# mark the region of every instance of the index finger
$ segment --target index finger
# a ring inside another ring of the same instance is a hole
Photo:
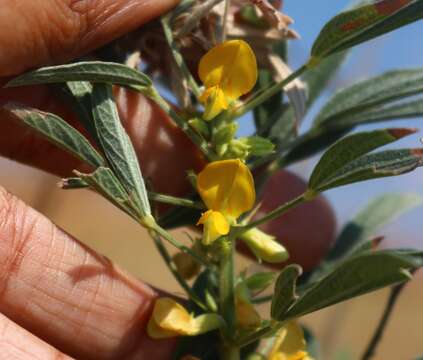
[[[0,76],[8,76],[17,74],[31,68],[49,64],[65,62],[88,52],[138,27],[148,21],[158,16],[177,4],[180,0],[50,0],[38,1],[16,0],[0,0]]]

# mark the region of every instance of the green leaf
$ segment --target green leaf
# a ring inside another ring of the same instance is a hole
[[[101,84],[95,84],[93,88],[92,100],[93,102],[93,116],[97,132],[104,152],[114,172],[125,188],[131,199],[136,205],[140,211],[143,218],[149,216],[151,211],[145,186],[136,154],[130,139],[120,121],[115,103],[113,98],[111,85]]]
[[[315,127],[323,127],[335,124],[350,116],[359,116],[358,114],[370,110],[379,110],[378,106],[386,105],[400,99],[415,95],[423,92],[423,69],[413,69],[409,70],[391,71],[367,80],[359,82],[351,86],[341,90],[330,99],[318,114],[313,125]]]
[[[276,275],[274,272],[259,272],[250,276],[244,280],[244,282],[248,289],[254,292],[258,292],[262,291],[272,284],[274,282]]]
[[[323,124],[313,128],[301,138],[283,158],[283,163],[287,165],[313,155],[329,146],[341,138],[357,126],[375,122],[413,118],[419,116],[423,116],[423,100],[416,100],[397,105],[389,106],[376,107],[364,112],[345,114],[341,117],[337,118],[332,118]]]
[[[326,258],[325,262],[337,260],[346,256],[362,245],[372,237],[377,235],[376,231],[386,224],[392,221],[404,213],[422,204],[422,197],[417,194],[397,193],[388,193],[375,198],[348,223],[344,226],[333,247]]]
[[[111,202],[116,206],[128,214],[136,220],[139,220],[140,215],[130,198],[128,194],[119,181],[110,169],[105,167],[99,167],[93,174],[85,174],[75,171],[75,173],[81,180],[87,184],[94,190]]]
[[[99,140],[92,115],[92,103],[91,99],[92,95],[92,86],[89,82],[83,81],[73,81],[67,82],[64,86],[64,92],[66,96],[66,101],[72,108],[76,114],[78,119],[93,138],[99,146],[100,144]]]
[[[285,316],[285,319],[298,317],[338,303],[354,297],[362,295],[390,285],[407,281],[412,277],[410,271],[417,269],[423,265],[423,253],[419,252],[386,250],[387,251],[370,252],[364,253],[344,261],[330,273],[320,281],[311,286],[291,308]]]
[[[12,87],[32,85],[37,84],[60,83],[76,81],[87,81],[95,83],[106,83],[140,87],[149,87],[153,84],[150,78],[141,72],[119,63],[91,61],[89,62],[81,62],[64,65],[53,66],[41,68],[24,74],[12,80],[6,84],[6,87]]]
[[[416,100],[399,104],[384,106],[377,106],[366,111],[356,113],[352,112],[349,114],[344,114],[342,117],[329,119],[320,126],[326,130],[354,128],[356,126],[371,123],[392,120],[396,120],[412,118],[423,116],[423,99]]]
[[[298,277],[302,274],[302,269],[297,265],[289,265],[284,268],[276,280],[275,289],[271,305],[271,317],[275,320],[282,321],[285,315],[294,303],[297,301],[298,297],[296,293],[296,284]]]
[[[44,112],[34,109],[15,104],[9,104],[4,107],[6,109],[25,124],[33,129],[61,148],[65,150],[95,168],[104,165],[104,160],[84,136],[65,121],[59,117],[53,114]]]
[[[312,64],[334,53],[347,49],[411,23],[423,18],[423,0],[382,0],[380,1],[372,1],[370,4],[346,11],[336,16],[325,25],[320,33],[313,46],[311,53],[312,58],[311,63]]]
[[[332,188],[342,186],[356,182],[391,176],[397,176],[411,171],[423,165],[423,149],[400,149],[398,150],[391,150],[365,155],[353,161],[342,168],[323,184],[321,184],[317,190],[320,192]]]
[[[339,171],[354,160],[375,149],[398,140],[405,136],[415,133],[414,129],[397,128],[395,129],[388,129],[357,133],[344,138],[335,144],[325,152],[318,163],[315,167],[309,181],[309,189],[314,190],[318,190],[324,184],[328,182]]]

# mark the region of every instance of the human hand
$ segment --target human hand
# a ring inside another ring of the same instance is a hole
[[[47,219],[0,188],[0,352],[4,358],[23,359],[42,359],[65,358],[69,355],[81,359],[167,359],[175,345],[173,340],[154,342],[147,337],[144,330],[157,293],[147,286],[115,268],[109,261],[90,250],[55,226]],[[12,76],[34,67],[66,61],[83,54],[131,30],[175,5],[178,0],[136,0],[70,1],[60,0],[32,1],[18,0],[14,1],[0,0],[0,76]],[[147,166],[144,170],[160,191],[177,193],[183,190],[184,184],[180,183],[167,190],[167,182],[160,182],[163,176],[160,171],[178,171],[168,164],[193,168],[198,160],[192,155],[184,161],[175,162],[170,155],[176,149],[195,150],[188,140],[178,132],[165,115],[148,101],[138,95],[119,89],[117,96],[123,121],[131,135],[140,158]],[[59,150],[8,117],[6,113],[1,113],[0,128],[0,154],[60,175],[69,175],[72,168],[82,169],[78,161]],[[70,121],[74,121],[69,111],[52,97],[47,87],[33,87],[0,91],[0,105],[12,101],[57,113]]]

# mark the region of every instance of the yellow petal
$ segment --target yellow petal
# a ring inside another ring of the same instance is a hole
[[[205,110],[203,116],[203,120],[211,120],[224,110],[228,109],[228,103],[223,92],[218,85],[213,87],[209,88],[204,92],[200,98],[200,101],[205,104]]]
[[[230,160],[218,161],[210,163],[199,173],[197,180],[197,189],[204,202],[209,209],[220,212],[231,221],[237,218],[243,213],[252,209],[255,202],[255,190],[253,177],[248,167],[239,160]]]
[[[197,225],[202,224],[204,225],[203,234],[203,245],[209,245],[213,242],[220,237],[229,233],[230,227],[229,223],[223,215],[219,211],[208,210],[207,212],[203,213],[197,224]]]
[[[171,298],[159,298],[155,303],[152,315],[147,326],[147,332],[151,338],[158,339],[179,336],[195,336],[219,328],[222,324],[221,318],[215,314],[204,314],[195,318],[188,313],[186,309]]]
[[[280,244],[276,241],[274,236],[269,235],[257,228],[254,228],[242,234],[241,238],[248,246],[251,250],[258,258],[263,260],[269,263],[280,263],[287,260],[289,257],[287,250]]]
[[[306,350],[306,342],[304,338],[304,334],[302,328],[295,321],[291,321],[286,324],[278,331],[276,340],[269,356],[269,360],[313,360],[308,354]]]
[[[218,45],[213,48],[202,57],[199,66],[199,76],[207,89],[215,86],[219,86],[225,95],[227,99],[234,100],[247,93],[253,88],[257,80],[257,63],[254,53],[248,43],[242,40],[230,40]]]

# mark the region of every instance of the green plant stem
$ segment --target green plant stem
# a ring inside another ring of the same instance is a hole
[[[262,104],[266,101],[271,97],[280,91],[287,85],[292,81],[303,74],[307,69],[306,65],[303,65],[289,76],[280,82],[275,84],[269,88],[261,92],[256,95],[246,103],[233,111],[233,117],[236,118],[240,117]]]
[[[150,191],[148,191],[148,197],[150,200],[162,203],[192,208],[196,209],[203,210],[205,209],[204,205],[200,202],[198,202],[191,200],[183,198],[175,197]]]
[[[183,57],[178,48],[174,40],[172,30],[170,26],[170,16],[169,14],[163,17],[162,17],[161,21],[166,40],[171,50],[172,56],[182,75],[185,79],[187,81],[188,85],[191,89],[192,92],[198,99],[201,93],[200,89],[197,83],[193,77],[186,64]]]
[[[186,293],[192,301],[202,309],[208,312],[208,308],[204,304],[193,291],[192,289],[183,277],[178,273],[176,266],[167,250],[164,245],[160,237],[161,236],[152,230],[150,233],[159,252],[172,274],[181,287],[185,290]]]
[[[156,232],[157,233],[164,239],[170,243],[175,247],[181,251],[186,253],[190,255],[197,261],[201,264],[206,267],[210,266],[209,262],[194,252],[188,247],[183,245],[180,243],[169,234],[166,230],[161,227],[156,223],[150,225],[149,229]]]
[[[278,329],[281,325],[279,323],[277,327],[273,326],[266,326],[252,333],[242,337],[238,339],[236,339],[236,345],[240,348],[241,348],[250,344],[260,339],[270,335],[270,334]]]
[[[219,284],[219,308],[221,316],[225,319],[226,327],[222,333],[222,341],[223,345],[222,350],[222,359],[227,360],[239,360],[240,358],[239,348],[232,343],[234,335],[236,331],[235,293],[234,257],[234,241],[229,237],[225,237],[221,239],[220,249]]]
[[[233,237],[236,237],[247,231],[260,225],[276,218],[282,215],[291,209],[306,201],[305,194],[303,194],[290,201],[278,207],[255,221],[249,223],[244,226],[235,228]]]
[[[394,309],[396,303],[406,283],[395,286],[392,288],[385,308],[383,314],[377,327],[361,359],[363,360],[367,360],[371,359],[374,355],[377,347],[382,338],[386,328],[387,324]]]
[[[222,29],[221,40],[222,44],[225,40],[226,42],[227,34],[227,29],[228,25],[227,24],[228,18],[231,2],[231,0],[225,0],[225,4],[224,13],[222,20],[222,25],[221,23]]]
[[[239,347],[236,346],[231,344],[224,344],[222,350],[222,360],[238,360],[241,358],[240,355],[240,351]]]
[[[266,303],[272,301],[273,297],[273,295],[268,295],[264,296],[258,297],[252,299],[252,303],[255,304],[261,304]]]
[[[233,257],[234,249],[234,245],[230,238],[225,237],[221,239],[220,250],[219,284],[219,302],[221,314],[226,321],[228,332],[230,335],[234,333],[236,328],[235,303],[234,284],[234,261]]]
[[[203,153],[207,159],[213,161],[218,159],[218,157],[211,149],[205,139],[198,134],[195,130],[191,128],[187,121],[180,117],[172,107],[160,95],[155,88],[151,87],[152,88],[145,88],[139,89],[144,95],[150,98],[159,105],[161,109],[167,113],[181,129],[191,140]]]

